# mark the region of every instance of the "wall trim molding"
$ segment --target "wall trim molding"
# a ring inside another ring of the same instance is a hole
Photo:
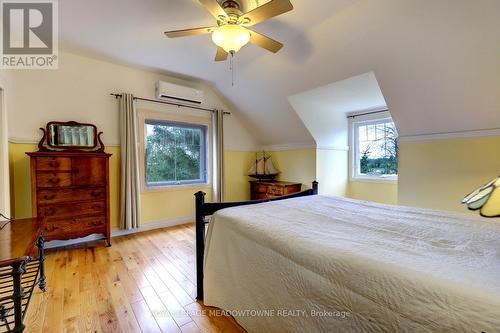
[[[9,137],[8,139],[9,143],[18,144],[38,144],[41,138],[40,139],[36,139],[17,137]],[[110,143],[104,142],[104,145],[107,147],[118,147],[121,145],[118,143]]]
[[[282,151],[293,150],[312,149],[316,149],[316,145],[314,144],[303,144],[297,143],[299,144],[286,144],[270,145],[266,145],[261,147],[261,150],[270,151]]]
[[[111,237],[115,237],[138,233],[152,230],[190,223],[195,220],[194,216],[187,216],[178,218],[161,220],[151,222],[143,224],[140,228],[136,229],[126,230],[120,229],[114,226],[111,231]],[[66,246],[70,246],[80,244],[87,242],[97,241],[103,239],[102,235],[93,234],[88,236],[81,238],[69,240],[58,240],[50,241],[46,242],[45,248],[52,248]],[[114,240],[111,240],[112,245]]]
[[[500,136],[500,128],[495,128],[493,129],[474,130],[466,131],[461,131],[441,133],[419,135],[405,136],[400,136],[399,139],[400,143],[406,143],[427,142],[436,141],[451,140],[455,140],[486,137]]]
[[[342,151],[346,152],[349,151],[349,146],[318,146],[317,149],[320,150],[327,150],[338,151]]]
[[[232,153],[230,152],[251,152],[255,153],[255,152],[259,151],[259,148],[239,148],[241,149],[235,148],[226,148],[225,147],[224,152]]]
[[[40,139],[37,140],[33,139],[24,138],[18,137],[9,137],[8,140],[9,143],[18,144],[33,144],[37,145],[38,144]],[[259,147],[252,148],[248,147],[242,148],[230,147],[232,148],[227,148],[226,147],[225,152],[254,152],[259,151]],[[105,146],[108,147],[120,147],[120,143],[108,143],[104,142]]]

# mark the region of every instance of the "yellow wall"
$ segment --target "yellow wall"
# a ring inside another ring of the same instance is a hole
[[[319,182],[319,193],[329,195],[346,196],[348,192],[347,184],[348,174],[348,151],[329,149],[317,149],[316,154],[317,181]]]
[[[206,200],[210,201],[212,197],[212,189],[205,187],[178,190],[145,192],[141,194],[141,217],[142,223],[146,223],[194,216],[194,193],[201,190],[207,193]],[[29,158],[25,153],[38,150],[35,144],[19,144],[9,143],[9,155],[11,186],[11,208],[14,216],[19,218],[32,216],[31,207],[30,169]],[[246,172],[254,156],[252,152],[225,152],[226,201],[249,200],[249,187]],[[111,226],[116,228],[119,223],[120,151],[119,147],[107,147],[106,152],[113,154],[110,160],[110,182]]]
[[[303,183],[307,189],[313,180],[317,180],[319,183],[320,194],[343,196],[359,199],[391,204],[397,204],[397,183],[352,182],[348,182],[348,151],[337,149],[303,149],[299,150],[275,151],[268,152],[271,154],[276,165],[281,172],[279,179],[289,181],[297,181]]]
[[[279,180],[302,182],[307,189],[316,178],[320,183],[320,194],[345,195],[353,198],[378,202],[432,208],[444,210],[467,211],[460,201],[463,196],[500,173],[500,137],[474,139],[426,142],[401,144],[399,165],[400,169],[398,183],[383,183],[352,181],[347,182],[347,152],[330,150],[306,149],[270,152],[277,167],[281,172]],[[207,193],[207,200],[211,200],[211,189],[205,187],[180,190],[141,193],[141,217],[143,223],[184,218],[194,215],[194,206],[193,193],[201,189]],[[11,203],[13,215],[18,218],[31,216],[31,204],[29,160],[25,152],[36,151],[36,144],[17,144],[9,143],[9,153],[11,193]],[[225,174],[226,178],[225,201],[249,200],[249,189],[247,171],[255,156],[255,152],[235,151],[225,151]],[[120,149],[116,147],[108,147],[106,151],[113,154],[110,160],[111,218],[113,227],[118,226],[119,212],[119,204]]]
[[[284,181],[299,182],[303,184],[303,188],[311,188],[312,181],[316,180],[316,149],[299,149],[297,150],[271,151],[267,152],[272,155],[273,162],[280,172],[278,179]]]
[[[389,204],[398,204],[398,186],[397,182],[392,183],[353,181],[349,181],[349,192],[348,196],[351,198]]]
[[[491,137],[470,139],[412,143],[402,143],[400,147],[399,168],[399,204],[406,205],[464,212],[469,211],[459,202],[466,194],[500,174],[500,137]]]
[[[251,179],[247,176],[247,172],[255,158],[255,153],[246,151],[225,151],[224,159],[225,187],[225,191],[224,196],[226,201],[244,201],[250,199],[250,187],[248,181]]]

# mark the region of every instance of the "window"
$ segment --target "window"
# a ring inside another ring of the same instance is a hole
[[[158,120],[145,119],[145,126],[145,183],[147,187],[153,187],[157,186],[207,183],[207,126],[196,124],[189,124]]]
[[[398,171],[398,135],[397,130],[391,118],[386,117],[377,119],[361,120],[354,118],[351,123],[352,127],[353,149],[352,178],[356,179],[379,179],[396,180]]]

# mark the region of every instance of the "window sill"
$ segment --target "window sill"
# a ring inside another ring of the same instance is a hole
[[[182,191],[187,190],[191,190],[212,189],[212,184],[208,183],[199,183],[197,184],[183,184],[175,185],[153,186],[147,186],[143,184],[141,193],[169,192]]]
[[[351,177],[350,180],[352,182],[358,182],[375,183],[396,184],[398,183],[398,179],[396,178],[379,178],[365,177],[367,178],[361,177]]]

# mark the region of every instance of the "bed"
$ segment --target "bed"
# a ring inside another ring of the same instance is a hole
[[[198,296],[205,304],[223,309],[250,332],[500,332],[500,222],[475,216],[380,204],[343,198],[317,195],[317,187],[294,198],[251,204],[207,204],[197,200],[197,221],[208,214],[213,214],[207,231],[197,248],[203,250],[204,260],[198,261],[199,285]],[[201,232],[203,223],[197,223],[197,238]]]

